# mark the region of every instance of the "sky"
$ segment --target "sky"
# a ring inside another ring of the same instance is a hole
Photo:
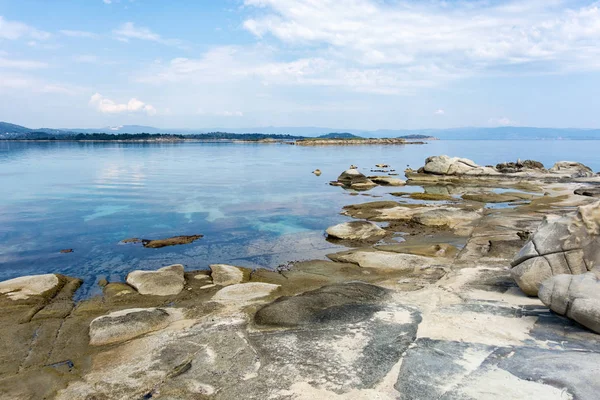
[[[32,127],[87,128],[136,124],[167,128],[310,126],[356,129],[404,129],[479,126],[516,126],[600,128],[600,1],[563,0],[216,0],[176,1],[154,0],[0,0],[0,120]]]

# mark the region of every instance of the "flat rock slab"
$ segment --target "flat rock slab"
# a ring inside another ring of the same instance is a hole
[[[341,262],[347,262],[359,265],[362,268],[390,269],[395,270],[410,270],[421,269],[436,264],[444,264],[445,260],[438,258],[433,258],[417,255],[384,251],[355,250],[328,255],[328,257],[334,261]]]
[[[518,202],[526,200],[531,200],[538,196],[524,193],[512,192],[497,193],[491,192],[484,192],[482,193],[467,193],[461,196],[463,199],[473,201],[485,203],[505,203]]]
[[[47,293],[57,290],[60,285],[60,281],[57,275],[53,274],[40,275],[24,276],[1,282],[0,283],[0,294],[5,294],[10,300],[25,300],[33,296],[42,296]]]
[[[336,239],[347,240],[373,240],[377,241],[386,235],[386,231],[374,223],[367,221],[352,221],[339,224],[328,228],[326,232],[328,236]]]
[[[95,346],[104,345],[125,341],[153,331],[162,329],[169,325],[175,318],[176,311],[160,308],[135,308],[117,311],[94,319],[90,324],[90,344]]]
[[[600,353],[579,353],[575,351],[553,350],[525,347],[500,347],[463,342],[441,341],[426,339],[418,339],[405,355],[395,388],[400,392],[400,399],[413,399],[432,398],[448,400],[455,399],[514,399],[539,398],[556,400],[573,399],[596,399],[600,385],[595,377],[595,363],[600,362]]]
[[[379,185],[386,186],[404,186],[407,182],[403,180],[398,178],[394,178],[387,176],[369,176],[368,178],[373,182]]]
[[[360,282],[347,283],[330,285],[292,297],[281,297],[274,302],[260,309],[255,315],[255,322],[260,325],[279,326],[291,327],[301,325],[325,323],[337,319],[352,320],[352,312],[361,313],[359,305],[371,304],[383,300],[387,295],[387,290],[377,286]]]
[[[136,270],[128,274],[126,282],[138,290],[139,294],[146,295],[167,296],[179,294],[183,289],[185,281],[184,276],[184,266],[177,264],[161,268],[155,271],[146,271]]]
[[[210,265],[211,273],[212,280],[215,285],[225,286],[242,283],[244,279],[244,275],[243,270],[237,267],[229,265],[223,264],[214,264]]]
[[[221,289],[213,296],[212,300],[219,301],[248,301],[263,298],[269,296],[278,289],[279,289],[280,285],[257,282],[250,282],[248,283],[236,284],[225,287]]]

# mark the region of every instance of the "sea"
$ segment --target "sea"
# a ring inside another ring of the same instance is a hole
[[[374,164],[389,164],[402,179],[405,168],[420,168],[428,156],[443,154],[469,158],[482,165],[494,165],[500,162],[532,159],[540,161],[548,167],[561,160],[582,162],[596,171],[600,170],[600,141],[537,140],[533,141],[440,140],[421,145],[366,145],[307,147],[287,144],[178,142],[168,143],[66,142],[0,142],[0,280],[31,274],[58,273],[81,278],[85,281],[77,297],[86,297],[101,293],[97,280],[123,281],[129,271],[136,269],[154,270],[170,264],[183,264],[187,270],[206,269],[210,264],[223,263],[246,267],[274,269],[295,261],[325,258],[326,254],[343,249],[340,245],[326,241],[324,232],[327,227],[350,219],[340,214],[344,205],[377,200],[398,200],[389,193],[399,191],[423,191],[420,187],[380,187],[359,194],[327,184],[353,164],[366,174],[378,175]],[[203,234],[203,238],[191,244],[152,249],[136,244],[123,244],[122,240],[129,238],[159,239],[173,236]],[[323,171],[319,177],[311,172],[316,169]],[[64,249],[72,249],[72,253],[60,253]]]

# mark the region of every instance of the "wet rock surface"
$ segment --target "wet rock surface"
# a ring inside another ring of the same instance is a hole
[[[387,235],[386,231],[374,223],[367,221],[351,221],[327,228],[326,232],[329,238],[356,241],[376,241]]]

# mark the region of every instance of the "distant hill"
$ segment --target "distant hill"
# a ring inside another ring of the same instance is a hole
[[[416,134],[413,134],[409,135],[400,136],[397,138],[408,140],[439,140],[435,137],[427,135]]]
[[[325,139],[349,139],[360,138],[362,137],[346,132],[341,132],[339,133],[333,132],[331,133],[330,133],[318,136],[318,138]]]
[[[79,134],[98,134],[117,135],[124,134],[183,135],[187,138],[256,140],[269,139],[291,140],[306,137],[316,137],[324,139],[379,138],[397,138],[423,140],[432,140],[436,138],[443,140],[600,140],[600,129],[546,128],[524,127],[474,127],[445,129],[379,130],[365,130],[349,129],[339,130],[328,128],[306,127],[274,127],[252,128],[218,129],[167,129],[136,125],[129,125],[90,129],[57,129],[47,128],[31,129],[26,127],[5,122],[0,122],[0,139],[21,139],[54,138],[58,140],[67,138]]]

